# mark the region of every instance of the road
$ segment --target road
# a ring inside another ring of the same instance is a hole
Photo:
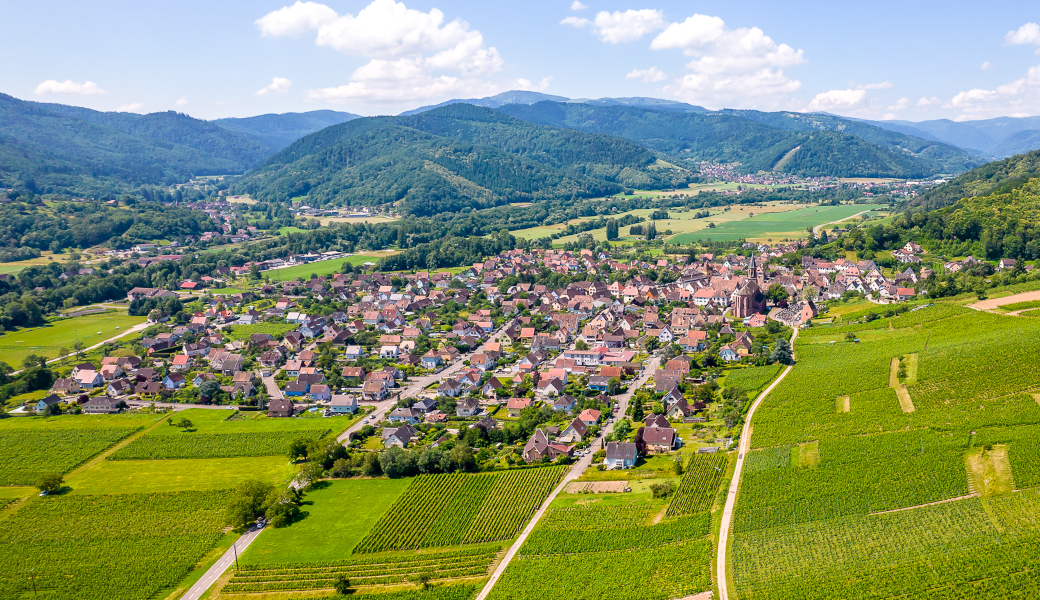
[[[537,524],[544,515],[550,505],[569,483],[577,479],[591,466],[596,444],[601,442],[613,429],[614,423],[607,423],[600,433],[600,437],[592,441],[589,452],[575,463],[560,483],[552,491],[532,517],[517,539],[510,547],[505,556],[496,568],[480,593],[476,596],[476,600],[485,600],[492,589],[504,572]],[[636,391],[653,375],[660,363],[660,356],[655,356],[648,364],[641,375],[629,386],[628,391],[616,398],[619,404],[618,415],[620,418],[626,413],[629,401]]]
[[[133,326],[123,331],[119,334],[113,337],[86,348],[82,352],[87,352],[98,348],[107,343],[113,342],[128,335],[142,331],[153,324],[146,322]],[[47,364],[58,362],[67,358],[76,356],[76,353],[71,353],[66,355],[47,360]],[[14,375],[20,374],[21,370],[10,373]]]
[[[243,534],[213,566],[182,596],[180,600],[196,600],[202,596],[219,577],[230,567],[235,564],[236,550],[239,555],[262,533],[264,529],[254,529]]]
[[[726,558],[733,513],[741,479],[742,471],[746,455],[751,447],[752,418],[758,407],[768,395],[792,370],[794,365],[794,347],[798,332],[796,328],[790,340],[792,348],[792,364],[785,368],[778,378],[771,383],[756,399],[750,408],[743,427],[738,450],[738,455],[735,470],[732,478],[720,524],[719,536],[716,562],[717,566],[716,578],[719,595],[719,600],[728,600],[727,563]]]
[[[813,234],[814,238],[819,238],[819,234],[821,229],[828,225],[838,224],[870,212],[874,209],[868,209],[842,219],[826,223],[821,224],[813,228]]]

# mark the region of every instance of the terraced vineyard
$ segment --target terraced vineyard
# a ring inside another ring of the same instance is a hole
[[[728,462],[728,454],[694,454],[687,465],[681,483],[668,508],[667,516],[674,517],[709,511],[713,504],[723,480]]]
[[[1040,405],[1034,395],[1040,391],[1040,324],[1035,320],[982,313],[943,303],[903,314],[837,327],[818,326],[803,331],[797,343],[798,364],[758,410],[735,516],[732,562],[736,592],[744,600],[850,598],[1001,598],[1034,596],[1040,592],[1040,526],[1036,519],[1040,498]],[[965,458],[998,444],[1004,477],[1022,492],[1010,493],[1012,486],[973,486]],[[917,377],[903,382],[916,410],[905,414],[888,379],[893,358],[917,356]],[[835,410],[836,399],[848,397],[848,410]],[[849,331],[856,332],[859,344],[843,341]]]
[[[417,477],[405,492],[383,516],[359,544],[355,552],[366,553],[483,543],[513,538],[565,473],[567,467],[549,467],[496,473],[470,475],[460,474],[428,475]]]
[[[246,565],[224,586],[222,593],[247,593],[281,591],[302,591],[331,589],[338,575],[346,575],[354,586],[378,586],[410,583],[425,575],[431,580],[453,579],[486,575],[490,565],[501,550],[500,545],[470,547],[460,550],[415,553],[394,553],[360,556],[340,561],[305,563]]]
[[[160,494],[128,494],[124,495],[33,497],[23,506],[0,522],[0,598],[33,598],[34,594],[28,570],[34,567],[35,584],[40,597],[58,600],[150,599],[173,587],[192,570],[197,562],[223,535],[222,508],[227,499],[227,492],[180,492]]]

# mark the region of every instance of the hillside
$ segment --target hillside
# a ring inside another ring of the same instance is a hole
[[[866,121],[879,127],[928,139],[936,140],[975,152],[981,155],[998,159],[1033,150],[1040,149],[1040,117],[1001,117],[991,119],[957,122],[945,119],[916,122],[895,120],[891,121]]]
[[[329,126],[355,119],[361,117],[351,113],[328,110],[318,110],[301,113],[267,114],[244,118],[225,118],[212,121],[212,123],[224,129],[246,135],[264,145],[272,154],[284,148],[300,138]]]
[[[921,195],[910,202],[910,206],[918,210],[934,210],[953,204],[963,198],[996,193],[1005,193],[1023,184],[1040,170],[1040,151],[1034,151],[1029,153],[986,164],[962,175]]]
[[[496,108],[510,104],[531,104],[542,101],[567,101],[567,98],[537,92],[521,91],[509,91],[493,96],[476,99],[453,99],[434,105],[430,105],[403,112],[398,116],[410,116],[420,114],[435,109],[455,104],[466,104],[488,108]]]
[[[168,184],[184,181],[194,175],[241,173],[263,159],[264,150],[259,144],[210,124],[181,115],[162,113],[155,115],[123,115],[70,108],[61,112],[54,111],[55,106],[22,101],[0,93],[0,180],[8,186],[21,185],[38,192],[59,191],[72,194],[93,195],[116,194],[130,186],[146,184]]]
[[[914,156],[900,148],[880,146],[853,135],[826,130],[788,131],[732,114],[719,113],[699,114],[687,112],[662,111],[629,106],[598,106],[542,102],[530,106],[512,105],[498,109],[517,118],[557,127],[568,127],[584,131],[618,136],[670,155],[699,161],[742,162],[746,171],[773,170],[783,158],[780,170],[804,176],[875,176],[913,178],[959,170],[960,159],[953,164],[924,156]]]
[[[620,191],[625,187],[670,187],[692,180],[689,172],[659,160],[656,154],[636,144],[619,138],[543,126],[518,120],[489,109],[460,104],[439,108],[416,116],[365,118],[330,127],[293,143],[234,187],[261,200],[284,202],[303,195],[310,205],[340,204],[371,205],[397,202],[402,213],[424,216],[499,205],[510,202],[573,197],[593,197]]]

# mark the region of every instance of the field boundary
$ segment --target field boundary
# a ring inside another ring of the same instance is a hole
[[[868,513],[870,516],[887,514],[912,510],[948,503],[979,497],[979,493],[971,493],[966,495],[928,503],[913,506]]]

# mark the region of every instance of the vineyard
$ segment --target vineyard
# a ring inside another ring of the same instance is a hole
[[[777,377],[782,369],[782,365],[778,364],[738,369],[734,369],[727,372],[725,379],[725,386],[729,388],[737,387],[743,389],[752,394],[761,390],[765,387]]]
[[[196,458],[226,458],[252,456],[283,455],[292,441],[300,438],[313,439],[323,437],[330,432],[327,419],[272,419],[260,414],[246,414],[231,410],[190,409],[178,413],[175,421],[185,417],[193,423],[189,431],[174,426],[158,427],[145,434],[118,451],[110,458],[114,460]]]
[[[1040,375],[1040,322],[968,310],[952,304],[942,304],[895,316],[837,327],[818,326],[802,331],[797,346],[798,365],[759,408],[734,517],[733,578],[741,599],[806,598],[986,598],[1031,597],[1040,593],[1040,526],[1036,519],[1040,481]],[[974,448],[1005,444],[1014,486],[1025,491],[921,506],[970,494],[964,456]],[[905,414],[888,380],[893,359],[917,355],[917,377],[906,379],[906,389],[917,411]],[[849,411],[835,410],[836,399],[848,396]],[[845,342],[847,332],[855,332],[860,343]]]
[[[668,508],[667,516],[674,517],[710,511],[721,486],[728,463],[728,454],[694,454],[689,461],[679,487]]]
[[[32,598],[33,591],[28,569],[34,568],[35,584],[40,596],[55,600],[107,600],[112,598],[141,599],[162,597],[194,568],[197,562],[222,536],[222,510],[228,492],[180,492],[161,494],[138,494],[34,498],[0,522],[0,598]]]
[[[336,577],[346,575],[354,586],[372,586],[395,585],[417,581],[420,576],[426,576],[431,580],[441,580],[484,576],[500,550],[500,546],[481,546],[452,551],[366,555],[345,560],[307,563],[244,565],[223,588],[222,593],[247,593],[281,591],[306,591],[332,588]]]
[[[38,423],[39,426],[0,429],[0,455],[7,457],[0,465],[0,485],[33,485],[41,473],[67,473],[87,460],[136,432],[139,428],[131,427],[48,427],[46,423]]]
[[[363,553],[404,550],[491,542],[513,538],[565,473],[565,466],[471,475],[459,474],[425,475],[416,478],[406,491],[391,507],[358,545],[356,552]]]

